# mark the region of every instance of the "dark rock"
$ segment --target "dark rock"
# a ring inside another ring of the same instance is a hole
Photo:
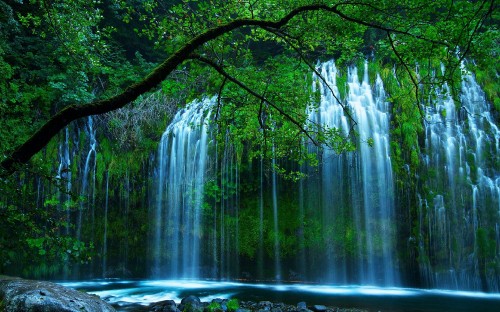
[[[201,301],[199,298],[193,295],[189,295],[191,296],[186,297],[181,300],[181,304],[185,305],[188,304],[196,305],[200,305]]]
[[[191,295],[187,297],[186,297],[181,300],[181,304],[178,307],[179,310],[186,312],[201,312],[204,310],[204,306],[201,302],[201,301],[198,297]]]
[[[151,304],[149,308],[149,311],[158,312],[180,312],[180,311],[177,307],[175,301],[171,300],[164,300],[166,301],[162,301]]]
[[[270,311],[274,304],[269,301],[260,301],[257,305],[257,309],[259,309],[259,311]]]
[[[299,310],[303,309],[307,309],[307,305],[306,302],[299,302],[297,305],[297,309]]]
[[[96,296],[91,295],[53,283],[41,281],[26,280],[12,277],[0,276],[0,310],[6,312],[40,311],[61,312],[74,312],[78,311],[97,312],[103,311],[107,312],[116,311],[113,307]]]
[[[252,311],[247,309],[241,308],[237,308],[239,309],[235,310],[235,312],[250,312]]]
[[[271,307],[273,304],[269,301],[260,301],[259,304],[260,306]]]
[[[312,311],[321,312],[328,310],[328,308],[326,306],[322,305],[313,305],[311,309]]]

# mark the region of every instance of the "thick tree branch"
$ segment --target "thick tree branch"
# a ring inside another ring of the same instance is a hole
[[[315,4],[298,7],[292,10],[281,19],[274,21],[247,19],[237,19],[210,29],[196,36],[185,44],[156,68],[146,77],[141,81],[130,86],[121,93],[108,99],[95,101],[85,105],[70,105],[61,110],[53,116],[25,142],[0,162],[0,175],[5,176],[15,171],[18,166],[27,163],[31,157],[41,150],[54,136],[71,122],[77,119],[93,115],[102,114],[118,109],[135,100],[141,95],[153,89],[190,56],[196,49],[217,38],[236,29],[250,26],[262,28],[271,28],[278,29],[284,26],[301,13],[317,11],[323,11],[332,13],[350,22],[395,33],[401,34],[428,41],[434,41],[401,30],[389,28],[383,25],[351,17],[339,10],[339,6],[348,6],[348,1],[330,6],[322,4]]]
[[[130,86],[122,93],[108,99],[96,101],[82,106],[74,105],[67,106],[52,117],[25,142],[21,145],[11,154],[1,162],[1,175],[8,175],[15,171],[19,165],[27,163],[32,156],[38,152],[61,130],[74,120],[87,116],[106,113],[120,108],[133,101],[143,94],[154,88],[170,74],[178,66],[185,61],[187,57],[199,47],[206,43],[235,29],[246,26],[273,27],[279,28],[286,24],[295,16],[303,12],[310,10],[317,10],[321,8],[314,6],[307,6],[295,9],[279,21],[266,21],[247,19],[238,19],[217,27],[209,29],[203,33],[193,38],[156,68],[143,80]]]

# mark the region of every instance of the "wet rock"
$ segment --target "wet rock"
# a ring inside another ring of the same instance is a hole
[[[164,300],[166,301],[162,301],[151,304],[149,308],[149,311],[156,312],[180,312],[180,311],[177,307],[175,301],[171,300]]]
[[[0,276],[0,310],[6,312],[40,311],[63,312],[83,311],[92,312],[98,312],[102,311],[107,312],[116,311],[113,307],[96,296],[88,294],[53,283],[42,281],[37,281],[15,278],[4,276]]]
[[[319,312],[323,312],[328,310],[328,308],[326,306],[322,305],[313,305],[311,309],[312,311]]]
[[[201,300],[197,297],[193,295],[188,296],[182,299],[180,304],[178,307],[178,309],[184,312],[201,312],[204,310],[205,304],[202,304]]]
[[[201,304],[201,300],[197,296],[191,295],[187,297],[186,297],[181,300],[181,304],[185,305],[188,304],[200,305]]]
[[[297,304],[297,308],[298,310],[307,309],[307,305],[306,302],[300,302]]]
[[[269,301],[260,301],[257,306],[258,309],[262,311],[270,311],[274,304]]]
[[[240,309],[246,309],[253,312],[270,312],[274,309],[281,309],[282,312],[313,312],[312,309],[316,307],[315,311],[328,312],[368,312],[367,310],[359,309],[354,309],[333,307],[321,305],[318,305],[307,307],[306,303],[298,303],[297,306],[293,305],[289,305],[282,303],[272,303],[268,301],[255,302],[249,301],[240,301]]]

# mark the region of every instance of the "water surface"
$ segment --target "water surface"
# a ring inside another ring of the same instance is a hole
[[[362,308],[371,311],[403,311],[450,312],[471,311],[496,312],[500,311],[500,293],[490,294],[478,292],[453,291],[436,289],[432,290],[405,288],[394,288],[350,285],[346,286],[307,284],[264,284],[191,280],[126,280],[112,279],[71,282],[61,282],[62,285],[95,294],[107,301],[120,311],[140,311],[154,302],[165,300],[174,300],[178,303],[183,298],[189,295],[196,295],[203,301],[210,301],[215,298],[236,298],[240,300],[260,301],[265,300],[295,305],[301,301],[305,301],[308,305],[319,304],[330,306],[349,308]]]

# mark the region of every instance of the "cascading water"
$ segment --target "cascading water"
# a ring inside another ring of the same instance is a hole
[[[287,194],[286,181],[277,178],[276,172],[264,170],[265,166],[274,167],[277,160],[257,160],[254,167],[260,173],[242,171],[241,158],[231,144],[231,135],[227,131],[221,142],[210,141],[208,122],[215,98],[192,103],[176,115],[164,134],[158,151],[157,192],[152,231],[153,242],[151,249],[154,277],[190,277],[280,279],[294,278],[332,283],[389,286],[400,285],[400,271],[396,238],[396,209],[404,210],[409,203],[396,203],[390,148],[390,107],[379,76],[369,85],[367,63],[361,82],[356,68],[350,68],[347,74],[346,96],[341,99],[337,84],[338,72],[333,61],[318,66],[322,78],[315,76],[313,86],[322,96],[318,107],[309,109],[309,120],[329,128],[336,128],[345,137],[355,130],[356,151],[337,154],[331,149],[309,145],[309,151],[316,153],[320,163],[318,168],[300,167],[309,177],[296,184],[298,194]],[[419,173],[421,192],[415,226],[407,231],[413,235],[418,232],[418,261],[421,273],[430,287],[499,290],[499,275],[492,264],[498,256],[500,237],[500,176],[499,130],[490,114],[482,92],[472,76],[466,75],[462,84],[461,107],[458,111],[445,86],[436,100],[426,109],[424,168]],[[243,261],[240,270],[240,234],[246,231],[255,231],[253,268]],[[255,191],[249,196],[259,196],[258,200],[239,199],[240,172],[243,180],[255,175]],[[298,248],[291,259],[280,240],[287,235],[296,235]],[[296,212],[297,226],[291,231],[280,223],[284,215]],[[255,230],[240,226],[240,215],[255,218]],[[209,184],[211,197],[203,198]]]
[[[263,167],[264,161],[262,155],[259,162],[259,236],[258,255],[257,264],[258,265],[257,272],[257,279],[263,279],[264,275],[264,198],[263,194],[264,186],[264,165]]]
[[[377,77],[374,94],[368,80],[367,64],[365,64],[365,75],[360,84],[356,68],[350,68],[348,72],[349,92],[345,101],[356,123],[355,129],[358,133],[358,152],[338,155],[327,147],[319,151],[320,165],[318,176],[305,184],[307,199],[310,207],[322,207],[318,217],[322,220],[323,238],[326,244],[324,258],[326,262],[322,273],[327,282],[387,285],[394,285],[398,283],[398,279],[394,248],[395,232],[392,222],[394,215],[394,195],[391,162],[389,151],[389,114],[381,79]],[[336,82],[337,70],[333,61],[321,65],[320,72],[324,82],[315,76],[313,87],[320,86],[321,102],[318,109],[311,109],[310,116],[311,121],[326,127],[337,129],[346,136],[351,130],[351,124],[343,108],[338,101],[340,97]]]
[[[278,193],[277,174],[275,169],[276,167],[275,148],[273,144],[272,175],[272,195],[273,217],[274,243],[275,278],[278,282],[282,280],[281,258],[280,253],[279,230],[278,202]]]
[[[102,257],[102,270],[103,278],[106,277],[107,270],[107,266],[108,240],[108,221],[109,199],[109,177],[110,175],[108,171],[106,174],[106,189],[105,193],[104,214],[104,227],[103,236]]]
[[[219,203],[220,212],[219,217],[219,222],[214,224],[216,233],[219,227],[218,234],[220,237],[219,243],[220,248],[218,277],[224,279],[230,279],[236,277],[239,271],[239,244],[238,240],[239,234],[239,222],[238,218],[239,212],[239,194],[238,189],[239,185],[238,174],[238,164],[236,152],[231,142],[229,131],[226,131],[224,143],[223,154],[220,165],[220,176],[218,189],[220,190]]]
[[[68,204],[70,200],[70,195],[72,183],[72,176],[70,168],[71,164],[70,150],[69,139],[69,132],[68,128],[65,128],[64,135],[64,141],[59,144],[59,165],[57,177],[65,184],[64,192],[61,193],[59,197],[60,202],[63,205]],[[69,235],[70,231],[69,225],[71,222],[70,215],[70,211],[69,207],[61,207],[66,210],[66,217],[67,223],[65,231],[65,235]]]
[[[199,277],[200,259],[201,214],[203,199],[203,190],[208,151],[208,127],[207,122],[210,116],[210,108],[213,104],[214,98],[198,102],[194,102],[176,114],[172,122],[163,134],[158,153],[159,164],[157,171],[158,183],[154,231],[154,243],[153,254],[154,264],[153,273],[155,277],[188,278],[194,278]]]
[[[94,225],[95,182],[95,177],[96,163],[97,159],[96,152],[97,143],[96,136],[96,130],[93,125],[93,117],[88,117],[85,130],[89,140],[89,148],[88,153],[86,157],[85,164],[82,173],[82,184],[80,194],[81,197],[86,199],[85,202],[81,201],[80,209],[78,213],[77,228],[76,235],[77,239],[81,239],[81,235],[83,215],[85,207],[85,203],[91,209],[92,221],[92,225]],[[92,180],[92,184],[93,185],[89,186],[89,176]],[[90,232],[94,234],[94,231]]]
[[[471,74],[466,72],[463,78],[459,103],[453,101],[447,83],[437,92],[437,96],[426,109],[424,163],[426,175],[421,183],[426,195],[422,193],[421,198],[419,237],[420,243],[421,272],[429,286],[442,288],[499,291],[500,275],[494,261],[499,256],[500,190],[500,131],[492,117],[483,92]]]

